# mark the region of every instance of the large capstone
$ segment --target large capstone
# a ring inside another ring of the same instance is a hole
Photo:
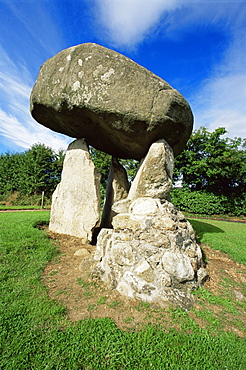
[[[73,141],[69,146],[65,158],[62,171],[61,180],[52,196],[52,202],[50,222],[49,227],[50,231],[57,233],[70,235],[82,238],[82,242],[87,243],[92,240],[93,232],[99,222],[100,212],[100,175],[97,171],[90,156],[86,143],[81,139]]]
[[[189,105],[182,95],[162,79],[126,57],[114,51],[93,43],[87,43],[63,50],[52,58],[46,61],[41,68],[31,95],[31,114],[39,123],[55,131],[77,138],[85,138],[86,142],[96,148],[119,158],[132,158],[140,160],[145,156],[151,144],[159,139],[165,139],[173,149],[175,157],[183,150],[192,130],[193,122],[193,116]]]

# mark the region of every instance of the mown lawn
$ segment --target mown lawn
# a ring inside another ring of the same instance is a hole
[[[214,220],[194,219],[189,219],[196,232],[196,235],[199,242],[206,244],[215,250],[219,250],[228,254],[231,258],[237,262],[241,263],[246,264],[246,223]]]
[[[45,265],[58,254],[57,248],[44,231],[34,226],[38,224],[48,222],[50,212],[42,211],[40,212],[24,212],[0,214],[0,340],[0,369],[8,370],[27,369],[129,369],[217,369],[245,370],[246,366],[246,340],[228,332],[213,333],[207,328],[202,329],[190,323],[190,331],[179,329],[162,330],[160,326],[148,325],[139,330],[121,331],[109,318],[82,320],[76,323],[72,323],[67,320],[65,308],[53,300],[49,299],[46,289],[42,283],[41,276]],[[227,231],[222,224],[212,226],[221,230],[208,234],[218,238],[218,243],[225,245],[227,238]],[[241,258],[240,248],[241,238],[237,243],[236,252],[233,252],[235,244],[228,235],[227,247],[234,256]],[[207,243],[214,243],[215,237],[212,242],[207,234],[205,225],[203,229],[198,231],[200,239]],[[178,310],[174,312],[174,320],[182,322],[184,316],[188,320],[186,313]],[[240,233],[238,230],[230,232],[236,236]],[[199,226],[192,221],[195,228]]]

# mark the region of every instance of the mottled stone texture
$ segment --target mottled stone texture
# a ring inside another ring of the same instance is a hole
[[[179,306],[188,310],[193,304],[192,290],[198,287],[206,278],[207,274],[204,268],[201,250],[196,242],[194,232],[190,224],[178,210],[170,202],[174,157],[181,153],[189,138],[193,125],[193,116],[189,105],[183,96],[162,79],[119,53],[95,44],[87,43],[64,50],[45,62],[41,68],[36,82],[31,94],[31,114],[41,124],[55,131],[80,139],[70,145],[65,159],[61,182],[53,195],[50,225],[50,231],[81,237],[84,243],[93,241],[98,231],[99,213],[99,176],[89,155],[86,143],[113,156],[108,183],[107,196],[95,256],[97,262],[94,273],[124,296],[149,302],[157,302],[163,307],[170,305]],[[133,158],[141,161],[138,172],[128,193],[128,185],[126,173],[116,158]],[[87,263],[92,267],[92,259],[88,257]]]
[[[64,50],[45,62],[41,68],[31,95],[31,114],[41,124],[55,131],[77,138],[85,138],[86,142],[96,148],[119,158],[133,158],[140,160],[145,156],[151,144],[159,139],[165,139],[173,149],[175,157],[183,150],[192,130],[193,124],[193,116],[189,105],[182,95],[161,78],[119,53],[96,44],[87,43]]]
[[[126,198],[128,194],[129,188],[129,184],[126,171],[116,158],[112,158],[111,163],[108,180],[106,192],[106,197],[104,206],[102,216],[100,227],[103,228],[112,228],[112,219],[115,214],[111,209],[113,204],[118,201]]]
[[[139,169],[135,177],[130,189],[128,197],[130,199],[135,199],[141,197],[150,197],[162,199],[170,199],[170,192],[172,188],[172,181],[174,161],[173,151],[172,150],[165,140],[160,140],[151,145],[151,146],[146,157],[141,161]]]
[[[65,158],[62,173],[61,180],[52,196],[52,204],[49,228],[52,232],[70,235],[82,238],[82,242],[87,243],[91,241],[94,228],[98,225],[100,214],[100,176],[95,167],[90,157],[86,143],[82,139],[73,141],[69,146]]]
[[[143,160],[129,192],[128,197],[113,204],[112,209],[115,214],[112,221],[113,229],[103,228],[99,234],[95,256],[97,263],[94,272],[111,287],[116,289],[124,296],[149,302],[155,302],[164,307],[171,305],[189,309],[194,302],[191,292],[204,282],[207,276],[203,263],[202,252],[195,239],[195,234],[190,223],[185,218],[183,214],[169,201],[172,181],[173,163],[172,149],[164,140],[160,140],[151,146],[147,155]]]
[[[170,201],[145,197],[130,201],[127,213],[120,213],[113,218],[113,229],[102,229],[98,237],[95,259],[97,263],[94,273],[110,286],[116,289],[124,296],[149,302],[155,302],[164,307],[171,305],[187,309],[191,308],[194,302],[191,292],[202,284],[207,275],[203,262],[201,250],[195,239],[195,235],[191,225]]]

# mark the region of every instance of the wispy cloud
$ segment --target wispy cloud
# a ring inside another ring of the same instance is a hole
[[[218,127],[226,127],[230,137],[246,137],[246,108],[245,104],[246,98],[246,74],[227,73],[229,75],[222,77],[215,77],[205,82],[201,90],[197,95],[193,97],[193,109],[195,113],[196,129],[200,126],[206,126],[211,132]]]
[[[1,68],[0,77],[0,133],[3,141],[11,142],[21,149],[26,149],[36,143],[42,143],[55,149],[66,149],[69,141],[72,141],[68,137],[57,134],[46,128],[40,125],[34,120],[32,118],[29,112],[29,99],[33,82],[31,77],[25,67],[14,63],[0,45],[1,60],[0,65]]]
[[[28,41],[27,45],[22,39],[23,45],[27,46],[31,44],[36,46],[35,53],[42,53],[47,55],[47,58],[55,54],[63,48],[63,41],[61,36],[61,32],[54,21],[53,16],[52,18],[54,12],[58,11],[58,8],[50,2],[45,0],[34,1],[30,0],[29,1],[9,0],[0,0],[5,3],[7,7],[12,11],[13,19],[21,29],[23,34]]]
[[[207,127],[211,131],[218,127],[225,127],[230,137],[246,137],[246,71],[245,67],[246,53],[246,29],[245,25],[246,7],[234,16],[234,23],[232,18],[233,8],[231,13],[228,13],[228,20],[227,27],[229,27],[231,39],[223,58],[218,65],[216,63],[210,73],[210,77],[202,82],[200,88],[191,98],[195,112],[196,120],[196,127],[201,125]]]
[[[104,30],[103,37],[108,39],[111,44],[123,48],[134,48],[139,43],[157,26],[165,12],[172,10],[179,6],[179,0],[109,0],[95,0],[95,2],[98,7],[98,11],[100,23]]]

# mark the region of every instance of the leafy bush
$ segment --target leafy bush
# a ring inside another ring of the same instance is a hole
[[[18,192],[17,196],[14,201],[10,201],[9,204],[10,205],[23,206],[40,206],[42,201],[42,194],[31,195],[29,196],[19,193]],[[44,203],[43,205],[47,207],[51,205],[51,196],[44,196]]]
[[[215,214],[231,214],[237,216],[244,214],[246,214],[245,197],[238,197],[232,194],[231,196],[221,195],[217,195],[213,193],[204,191],[192,191],[186,187],[181,189],[173,189],[171,194],[172,196],[172,202],[182,211],[198,214],[210,215]]]
[[[63,151],[56,153],[52,149],[41,144],[35,144],[28,150],[23,153],[0,155],[0,194],[4,196],[4,195],[17,192],[27,196],[40,194],[44,191],[47,196],[50,196],[53,192],[55,188],[60,181],[62,167],[63,163],[64,155]]]

